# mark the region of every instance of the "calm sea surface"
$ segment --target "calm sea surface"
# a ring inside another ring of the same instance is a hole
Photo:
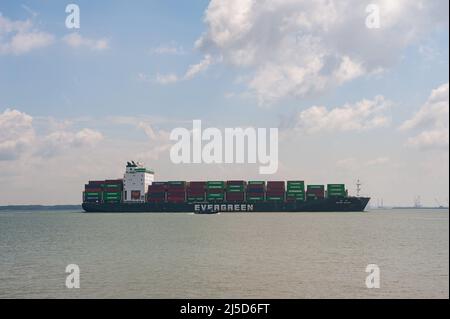
[[[79,212],[0,212],[0,298],[290,298],[401,298],[449,298],[449,210],[386,210],[366,213],[297,213],[195,215],[191,214],[87,214]],[[66,266],[73,263],[79,266],[81,274],[81,289],[65,288]],[[365,285],[367,264],[377,264],[381,272],[381,288],[368,290]]]

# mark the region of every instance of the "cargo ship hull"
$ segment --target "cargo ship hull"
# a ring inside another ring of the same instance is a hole
[[[168,202],[154,203],[145,202],[133,203],[83,203],[82,206],[86,212],[98,212],[120,213],[131,212],[136,213],[140,212],[145,213],[205,213],[218,212],[241,213],[264,212],[360,212],[364,211],[370,199],[367,197],[348,197],[344,198],[328,198],[308,201],[288,202],[257,202],[253,203],[245,202],[223,202],[173,203]]]

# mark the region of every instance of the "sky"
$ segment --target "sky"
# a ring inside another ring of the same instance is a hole
[[[80,204],[83,186],[89,180],[122,177],[127,160],[140,161],[155,170],[157,180],[256,179],[272,180],[300,179],[310,183],[345,183],[351,195],[355,193],[357,178],[362,182],[362,194],[372,196],[372,206],[383,200],[384,205],[411,205],[419,195],[423,205],[448,205],[449,183],[449,32],[448,1],[328,0],[308,1],[298,0],[254,1],[249,0],[205,1],[75,1],[65,3],[57,0],[13,1],[0,0],[0,204]],[[259,175],[259,164],[174,164],[170,158],[170,132],[177,127],[192,129],[192,120],[201,120],[203,128],[279,128],[279,167],[274,175]],[[80,12],[80,27],[75,29],[66,27],[66,6],[70,3],[78,5]],[[366,10],[370,3],[378,7],[379,25],[368,27],[367,21],[375,12]]]

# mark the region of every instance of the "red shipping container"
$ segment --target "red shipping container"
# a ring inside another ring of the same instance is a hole
[[[102,189],[100,188],[86,188],[85,186],[85,192],[102,192]]]
[[[314,195],[318,197],[322,197],[322,199],[325,195],[325,194],[324,190],[317,189],[311,190],[311,189],[307,191],[306,194],[310,194]]]
[[[203,191],[194,192],[192,191],[188,191],[187,194],[189,196],[195,197],[196,196],[202,196],[206,193]]]
[[[283,187],[285,186],[285,182],[283,181],[268,181],[267,184],[267,186],[279,187]]]
[[[205,188],[206,184],[206,182],[202,181],[191,181],[190,183],[189,181],[189,186],[187,187],[194,188]]]
[[[244,193],[238,192],[233,192],[231,193],[227,193],[226,196],[226,200],[229,201],[243,201],[244,199]]]

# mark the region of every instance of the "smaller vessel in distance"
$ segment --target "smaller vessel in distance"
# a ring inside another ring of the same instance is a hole
[[[148,169],[138,162],[127,162],[124,177],[119,179],[90,181],[84,187],[82,208],[87,212],[165,212],[169,213],[184,212],[193,212],[197,214],[213,214],[223,212],[363,212],[371,198],[359,196],[360,184],[358,180],[357,196],[349,196],[344,184],[307,185],[301,180],[277,181],[248,181],[240,180],[218,181],[155,181],[153,170]]]

